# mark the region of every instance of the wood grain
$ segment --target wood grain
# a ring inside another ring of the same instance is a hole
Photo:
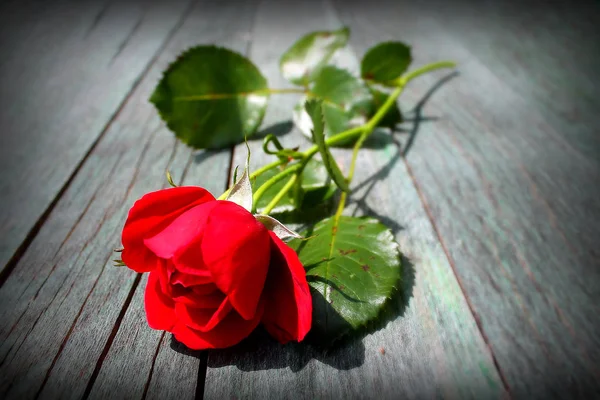
[[[230,161],[230,151],[193,154],[167,131],[148,99],[164,68],[185,48],[203,39],[243,50],[248,40],[245,22],[247,7],[217,7],[209,3],[200,3],[191,17],[190,10],[182,10],[189,19],[142,81],[87,159],[0,291],[0,313],[3,323],[0,328],[0,398],[74,398],[89,394],[110,392],[119,398],[117,390],[143,390],[150,398],[172,391],[170,379],[150,378],[149,371],[170,371],[173,363],[178,363],[177,374],[172,377],[187,385],[172,393],[189,396],[198,375],[198,360],[159,346],[161,333],[151,331],[142,319],[141,303],[134,293],[141,290],[138,275],[129,270],[112,268],[113,248],[119,246],[122,225],[133,202],[144,194],[165,186],[164,172],[167,167],[179,183],[190,170],[190,182],[203,185],[215,193],[223,190]],[[130,364],[138,369],[127,369],[126,381],[116,380],[113,386],[106,385]],[[114,340],[117,346],[110,352]]]
[[[209,352],[207,376],[204,395],[206,399],[233,398],[388,398],[500,398],[504,389],[489,353],[459,288],[445,254],[436,236],[405,167],[399,160],[397,145],[388,140],[379,143],[379,148],[362,151],[354,182],[353,203],[345,212],[376,215],[392,228],[406,257],[411,260],[412,266],[407,262],[404,273],[404,294],[397,300],[398,315],[382,329],[327,353],[302,343],[281,346],[259,331],[239,346],[231,349]],[[286,86],[278,70],[277,62],[280,55],[302,34],[313,30],[338,28],[340,23],[328,2],[304,4],[297,2],[265,1],[260,4],[250,54],[267,76],[272,87]],[[296,97],[278,97],[271,101],[264,125],[289,120]],[[260,150],[260,140],[250,142],[253,156],[251,164],[255,167],[269,161]],[[281,140],[286,146],[309,145],[295,129],[291,134],[283,136]],[[337,63],[357,71],[356,57],[349,51],[339,55]],[[348,167],[350,157],[349,150],[335,151],[335,156],[344,168]],[[234,154],[234,164],[244,165],[245,147],[238,146]]]
[[[144,311],[143,296],[145,284],[138,286],[118,333],[103,362],[97,379],[90,393],[90,398],[100,399],[117,397],[142,398],[195,399],[197,382],[200,367],[200,352],[189,352],[184,346],[173,344],[172,334],[154,331],[148,328]],[[247,52],[253,20],[247,16],[252,15],[256,8],[256,1],[251,0],[227,6],[218,3],[200,2],[191,10],[185,23],[161,59],[170,62],[183,50],[187,47],[199,44],[217,44],[241,53]],[[200,151],[190,155],[188,150],[180,142],[177,149],[185,149],[182,154],[177,154],[174,158],[188,160],[184,174],[174,172],[175,180],[184,185],[198,185],[204,187],[217,197],[226,190],[231,154],[230,148],[219,151]],[[173,137],[171,133],[164,128],[161,133],[168,137]]]
[[[5,171],[0,185],[0,273],[8,263],[13,267],[55,204],[55,200],[107,126],[176,26],[188,1],[179,0],[171,4],[159,1],[128,0],[124,1],[63,1],[53,2],[26,1],[20,2],[3,2],[0,18],[1,31],[0,52],[2,59],[0,66],[0,127],[0,170]]]
[[[426,4],[380,2],[380,7],[368,8],[344,2],[337,7],[344,21],[353,27],[352,44],[361,54],[378,41],[399,39],[412,44],[416,65],[447,58],[456,60],[460,66],[460,75],[434,94],[418,113],[426,117],[438,117],[437,122],[423,122],[407,155],[407,165],[437,230],[513,396],[517,398],[590,398],[599,393],[597,360],[600,356],[600,343],[596,334],[600,302],[597,244],[600,240],[600,229],[588,222],[600,219],[597,184],[600,179],[600,169],[590,137],[575,126],[571,130],[566,122],[554,126],[545,118],[552,110],[532,96],[509,86],[496,74],[505,57],[497,55],[493,64],[484,63],[463,44],[462,35],[465,31],[446,21],[454,19],[454,13],[428,12]],[[409,86],[400,101],[411,111],[440,75],[421,78]],[[522,72],[531,76],[549,74],[539,80],[550,80],[553,74],[561,74],[563,81],[569,81],[575,72],[549,67],[530,71],[526,66]],[[599,126],[589,119],[581,123],[590,132]],[[468,36],[487,35],[485,20],[479,30]],[[572,105],[577,108],[586,99],[581,99]],[[508,67],[516,60],[508,58]]]
[[[436,7],[431,7],[430,15],[443,23],[444,32],[452,36],[476,58],[489,67],[490,71],[526,100],[529,106],[540,114],[549,125],[562,134],[568,142],[580,152],[593,159],[600,159],[600,140],[596,115],[599,104],[597,95],[600,90],[600,84],[596,78],[596,72],[600,67],[600,8],[598,2],[582,1],[574,8],[560,1],[525,0],[527,1],[480,2],[475,5],[465,1],[453,3],[451,10],[447,2],[438,2]]]

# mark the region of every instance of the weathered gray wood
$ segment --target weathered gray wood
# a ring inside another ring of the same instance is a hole
[[[181,346],[176,350],[171,348],[172,334],[152,331],[147,325],[143,301],[145,283],[138,286],[112,346],[103,362],[97,379],[90,393],[90,398],[144,398],[192,399],[195,397],[199,366],[199,359],[182,353]],[[220,45],[242,53],[248,49],[253,19],[247,17],[253,15],[257,1],[248,0],[234,4],[225,5],[214,2],[199,2],[190,13],[185,23],[161,59],[170,63],[184,48],[202,43]],[[175,156],[188,160],[182,181],[182,174],[174,171],[174,179],[185,185],[195,185],[205,187],[217,197],[226,189],[231,153],[230,149],[197,152],[190,157],[187,150]],[[162,133],[166,136],[173,136],[164,128]],[[178,149],[185,149],[183,145],[179,144]]]
[[[600,155],[600,139],[596,115],[599,106],[598,95],[600,84],[596,78],[600,63],[600,10],[599,3],[585,1],[574,7],[563,2],[528,0],[524,1],[494,1],[471,3],[465,1],[449,3],[438,2],[436,7],[431,7],[431,16],[442,22],[439,26],[448,34],[455,37],[471,54],[489,67],[495,75],[527,101],[530,107],[539,111],[548,124],[565,136],[571,146],[588,157],[598,159]]]
[[[173,58],[186,47],[204,40],[242,48],[248,40],[245,7],[221,7],[200,3],[191,18],[154,65],[127,102],[85,163],[0,291],[0,313],[3,323],[0,328],[0,398],[33,398],[38,392],[41,398],[76,398],[95,388],[90,379],[108,370],[101,363],[106,360],[116,370],[127,365],[122,359],[137,360],[132,365],[148,368],[160,340],[160,333],[156,334],[139,321],[141,304],[136,296],[131,311],[122,315],[137,284],[136,274],[128,270],[112,268],[113,248],[119,246],[121,229],[131,204],[145,193],[166,185],[164,174],[166,167],[171,170],[176,181],[180,181],[190,170],[190,181],[204,186],[215,193],[223,190],[230,159],[230,151],[193,154],[186,147],[176,143],[174,136],[166,130],[148,99],[162,71]],[[181,387],[180,395],[189,394],[198,373],[198,360],[160,347],[154,363],[155,371],[169,371],[173,362],[178,364],[178,376],[190,386]],[[171,390],[169,380],[156,377],[148,385],[147,396],[158,396]],[[140,373],[141,369],[128,369],[130,387],[135,387],[141,379],[146,386],[149,376]],[[118,343],[127,343],[127,353],[123,347],[108,352],[116,333],[120,333]],[[133,348],[127,340],[138,341]],[[127,323],[122,330],[117,330],[122,322]]]
[[[504,59],[499,54],[490,65],[477,59],[479,54],[464,46],[457,22],[446,28],[446,21],[453,19],[454,13],[423,12],[426,8],[407,2],[380,3],[380,7],[366,8],[361,5],[338,2],[342,19],[353,27],[352,44],[361,54],[378,41],[400,39],[414,45],[415,65],[442,59],[453,59],[459,63],[461,75],[435,93],[422,110],[422,116],[441,118],[434,122],[422,122],[407,156],[408,166],[465,291],[512,394],[518,398],[593,398],[600,393],[597,361],[600,357],[600,342],[597,334],[600,297],[600,280],[596,247],[600,240],[600,229],[592,222],[600,219],[597,183],[600,179],[599,160],[592,156],[598,149],[590,137],[578,129],[587,124],[588,132],[598,131],[598,123],[588,119],[571,130],[566,122],[555,128],[546,120],[549,110],[534,97],[510,87],[495,74],[509,67],[500,65]],[[412,82],[401,99],[407,111],[415,105],[439,78],[440,74]],[[567,82],[575,71],[554,69],[523,70],[528,76],[557,74]],[[486,23],[468,37],[487,36]],[[585,106],[585,100],[573,98],[573,107]]]
[[[200,352],[194,352],[192,357],[182,345],[173,341],[173,337],[169,333],[165,332],[153,361],[152,372],[147,388],[144,399],[173,399],[190,400],[195,399],[199,389],[198,385],[203,383],[203,374],[200,370],[205,371],[206,365],[202,365],[195,356],[200,354]],[[202,382],[198,381],[202,378]]]
[[[379,216],[393,229],[404,253],[414,266],[405,265],[405,295],[408,306],[401,316],[392,321],[383,329],[331,352],[324,353],[302,344],[283,346],[258,333],[239,346],[226,350],[209,352],[205,395],[206,399],[237,398],[417,398],[447,397],[452,398],[499,398],[505,392],[489,353],[472,316],[404,164],[400,162],[396,144],[383,142],[380,149],[362,150],[353,186],[363,188],[353,194],[354,204],[345,211],[350,214],[359,205],[357,212]],[[265,1],[260,5],[253,38],[251,57],[268,77],[271,87],[281,87],[286,85],[279,73],[277,63],[282,52],[304,33],[317,29],[338,28],[340,24],[330,4],[325,2]],[[297,97],[278,97],[271,101],[264,125],[287,121]],[[250,142],[253,168],[271,160],[260,151],[260,140]],[[296,130],[280,139],[284,144],[308,146],[307,141]],[[350,51],[338,56],[338,63],[356,70],[356,58]],[[335,151],[336,158],[345,169],[349,166],[350,151]],[[244,165],[245,147],[237,146],[233,164]],[[404,300],[398,299],[398,307],[403,308]],[[366,189],[370,193],[362,202]]]
[[[65,1],[54,2],[26,1],[3,2],[0,18],[2,28],[0,74],[0,124],[2,131],[0,138],[0,169],[6,173],[0,184],[0,273],[12,257],[11,268],[18,259],[39,227],[36,223],[42,218],[80,163],[112,118],[180,20],[188,1],[180,0],[173,2],[132,0],[124,1]]]

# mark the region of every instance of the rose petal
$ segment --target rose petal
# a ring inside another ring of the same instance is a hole
[[[210,284],[197,285],[192,288],[191,289],[196,293],[200,295],[206,295],[218,291],[218,289],[215,284],[210,283]]]
[[[162,292],[157,271],[152,271],[149,275],[145,291],[145,307],[147,320],[150,327],[154,329],[171,331],[175,325],[177,321],[174,308],[175,306],[174,302]]]
[[[193,243],[201,239],[207,219],[211,212],[219,203],[212,201],[194,207],[182,213],[168,225],[155,235],[144,240],[146,247],[159,257],[166,259],[171,259],[177,253],[187,248]],[[202,264],[201,259],[195,262],[192,267],[198,263]]]
[[[175,271],[170,278],[170,283],[175,284],[181,284],[182,286],[191,288],[195,286],[209,284],[213,281],[208,270],[207,272],[209,276],[187,274],[179,271]]]
[[[217,325],[211,330],[207,332],[203,332],[190,328],[181,322],[177,323],[172,332],[177,340],[191,349],[198,350],[217,348],[224,348],[232,346],[238,343],[250,334],[258,325],[262,316],[264,307],[262,302],[257,306],[254,318],[250,320],[243,319],[238,313],[232,311]]]
[[[265,311],[262,321],[265,327],[270,334],[283,344],[291,340],[302,341],[311,328],[312,318],[312,300],[304,269],[295,251],[288,246],[277,237],[275,233],[270,232],[271,240],[271,261],[263,295],[265,302]]]
[[[172,286],[170,283],[170,276],[172,275],[171,271],[173,268],[172,264],[170,260],[166,260],[159,258],[155,258],[156,267],[153,271],[157,275],[162,293],[168,297],[172,297]]]
[[[216,304],[217,308],[197,308],[181,303],[177,303],[175,306],[175,311],[178,319],[190,328],[203,332],[207,332],[211,330],[219,323],[225,319],[232,309],[231,303],[225,296],[221,302]]]
[[[153,236],[169,224],[179,215],[189,209],[215,199],[210,193],[201,187],[177,187],[158,191],[146,194],[133,205],[129,212],[122,234],[122,241],[124,249],[121,255],[123,262],[130,268],[138,272],[147,272],[153,269],[155,265],[154,261],[156,257],[143,243],[144,239]]]
[[[203,239],[204,233],[199,235],[185,247],[179,249],[173,257],[173,262],[176,269],[183,274],[188,275],[199,284],[212,282],[212,276],[210,272],[203,261],[203,257],[201,243]],[[202,224],[205,225],[205,220]]]
[[[240,205],[227,201],[216,201],[220,205],[213,209],[207,221],[204,236],[202,242],[202,254],[206,265],[210,272],[217,287],[228,296],[232,305],[244,319],[249,320],[254,318],[268,270],[270,251],[270,241],[267,229]]]
[[[181,303],[196,308],[212,309],[213,311],[218,308],[225,298],[224,294],[218,290],[212,292],[208,294],[200,294],[192,289],[183,287],[179,285],[175,285],[173,288],[173,300],[177,303]]]

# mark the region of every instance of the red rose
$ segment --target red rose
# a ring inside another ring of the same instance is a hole
[[[146,317],[151,328],[172,332],[178,341],[193,349],[222,348],[234,345],[247,336],[262,322],[268,332],[282,343],[292,340],[301,341],[311,328],[312,303],[304,270],[295,252],[243,207],[231,201],[216,200],[209,192],[199,187],[177,187],[149,193],[136,202],[130,211],[122,233],[123,250],[121,259],[130,268],[138,272],[150,272],[145,294]]]

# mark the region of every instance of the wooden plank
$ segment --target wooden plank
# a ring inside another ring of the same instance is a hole
[[[0,273],[9,263],[9,269],[15,265],[35,234],[63,188],[116,113],[177,24],[184,10],[184,2],[178,1],[172,5],[157,0],[151,1],[136,0],[104,2],[63,0],[58,2],[27,1],[6,3],[0,13],[3,34],[0,43],[1,63],[0,108],[0,169],[8,175],[3,179],[0,194]],[[7,276],[3,273],[0,282]]]
[[[100,372],[90,392],[89,399],[100,399],[120,397],[133,398],[160,398],[195,399],[199,371],[203,376],[206,364],[199,370],[199,360],[200,352],[192,352],[190,357],[184,346],[176,345],[171,349],[172,338],[171,334],[151,330],[147,325],[143,301],[144,283],[138,287],[113,343],[101,366]],[[257,1],[248,0],[234,4],[226,5],[210,2],[199,2],[190,13],[185,24],[177,35],[174,45],[169,47],[165,55],[160,58],[171,62],[184,48],[202,43],[220,45],[244,54],[249,46],[250,34],[253,20],[247,16],[253,15]],[[219,151],[204,151],[195,153],[190,159],[186,150],[184,159],[189,160],[182,183],[186,185],[198,185],[206,188],[217,197],[226,190],[231,154],[230,148]],[[165,130],[165,135],[172,135]]]
[[[353,45],[361,53],[378,41],[400,39],[414,44],[415,65],[447,58],[459,61],[461,75],[431,97],[420,114],[427,117],[439,117],[438,121],[422,123],[407,156],[407,164],[466,293],[512,394],[519,398],[591,398],[600,391],[597,362],[600,350],[596,319],[589,316],[600,315],[600,278],[596,248],[600,238],[600,228],[588,222],[600,219],[597,184],[600,178],[599,162],[578,149],[569,130],[558,131],[548,124],[534,100],[514,91],[495,75],[500,58],[492,65],[483,64],[464,47],[458,33],[444,29],[441,18],[409,3],[388,3],[369,9],[345,2],[338,7],[344,21],[354,26]],[[416,104],[438,79],[439,75],[420,79],[409,86],[402,98],[407,110]],[[477,34],[486,36],[486,30],[480,29]]]
[[[393,228],[404,254],[413,264],[406,263],[404,300],[398,299],[401,316],[389,322],[385,328],[330,352],[322,352],[304,344],[280,345],[259,332],[235,348],[209,352],[207,376],[204,395],[206,399],[235,398],[263,398],[268,399],[301,398],[425,398],[438,397],[461,398],[499,398],[504,390],[489,353],[465,301],[443,250],[434,233],[404,164],[399,162],[398,147],[392,142],[382,142],[380,148],[364,150],[360,156],[356,173],[352,205],[345,212],[379,216]],[[329,3],[265,1],[260,6],[253,38],[251,57],[267,75],[272,87],[286,86],[278,70],[277,61],[282,52],[304,33],[314,30],[340,27],[340,23]],[[264,125],[287,121],[297,97],[279,97],[271,101]],[[269,160],[260,150],[260,140],[250,142],[253,152],[252,164],[255,168]],[[338,63],[356,71],[356,59],[351,50],[338,56]],[[283,144],[309,146],[295,129],[292,134],[281,137]],[[351,152],[345,150],[334,152],[341,165],[348,167]],[[244,165],[245,149],[239,145],[234,154],[234,164]]]
[[[535,109],[580,152],[593,159],[600,158],[600,138],[597,133],[600,128],[596,115],[600,103],[597,96],[600,86],[596,77],[600,64],[600,60],[596,55],[600,53],[600,5],[596,2],[583,2],[577,7],[570,7],[565,2],[529,0],[525,1],[481,2],[473,4],[466,1],[450,3],[440,3],[438,7],[431,7],[431,15],[444,22],[442,26],[445,32],[455,37],[474,57],[490,67],[492,73],[521,95]]]
[[[93,393],[95,378],[104,376],[102,362],[107,360],[117,370],[123,358],[148,368],[143,359],[150,350],[149,363],[154,358],[154,371],[170,371],[175,362],[178,367],[176,376],[188,385],[180,390],[193,390],[198,373],[198,360],[160,347],[155,355],[161,335],[150,330],[145,323],[132,326],[142,316],[139,298],[133,296],[136,288],[140,289],[137,274],[125,269],[112,268],[113,248],[119,246],[122,225],[133,202],[144,194],[165,184],[164,171],[168,167],[179,182],[190,170],[189,181],[203,185],[215,193],[223,190],[230,159],[230,151],[192,154],[186,147],[176,143],[174,136],[166,130],[148,99],[163,70],[182,49],[198,42],[199,38],[241,48],[248,40],[245,22],[244,7],[216,7],[209,4],[199,6],[186,26],[172,41],[131,97],[81,168],[79,172],[0,291],[0,313],[3,323],[0,328],[0,398],[71,398]],[[148,383],[148,376],[138,372],[149,370],[142,368],[135,371],[130,369],[129,384],[135,389],[139,379],[145,379],[143,387],[149,397],[158,396],[169,391],[170,381],[159,376]],[[129,323],[120,334],[132,339],[138,335],[134,347],[109,350],[123,321]],[[124,314],[129,303],[134,305],[130,314]],[[171,3],[170,7],[183,7],[187,4]]]

